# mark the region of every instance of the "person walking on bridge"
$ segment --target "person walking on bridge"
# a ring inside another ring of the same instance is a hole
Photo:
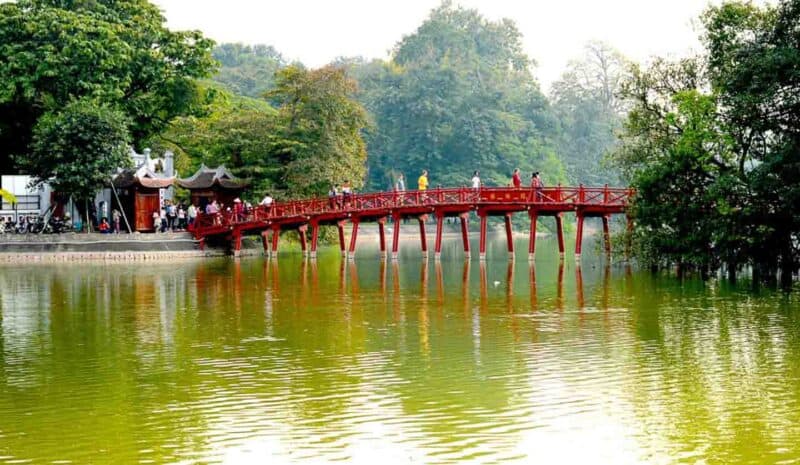
[[[425,193],[428,187],[429,182],[428,179],[428,171],[424,169],[418,179],[418,189],[421,193],[419,198],[419,202],[424,203],[427,201],[427,197]]]
[[[534,199],[537,203],[542,201],[542,191],[543,185],[539,175],[539,171],[532,173],[531,180],[531,187],[534,192]]]
[[[512,186],[517,189],[521,187],[521,181],[520,172],[519,168],[515,168],[512,175]]]
[[[473,175],[472,179],[471,180],[471,185],[472,189],[476,189],[474,190],[480,189],[481,185],[481,181],[479,175],[479,171],[476,170]]]
[[[400,174],[395,185],[395,190],[399,192],[404,192],[406,189],[405,185],[404,176]]]
[[[342,202],[343,208],[349,208],[351,203],[353,193],[351,185],[349,180],[345,180],[342,185],[341,191],[342,193]]]
[[[268,216],[271,212],[272,206],[274,201],[273,197],[268,193],[266,193],[265,196],[260,203],[260,206],[262,206],[266,212]]]

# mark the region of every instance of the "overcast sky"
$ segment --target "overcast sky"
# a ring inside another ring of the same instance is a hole
[[[298,60],[311,67],[321,66],[340,56],[357,56],[387,58],[392,47],[405,35],[413,33],[440,0],[154,0],[163,9],[171,29],[198,29],[219,42],[237,42],[272,45],[290,60]],[[699,49],[697,18],[709,2],[701,0],[456,0],[456,4],[477,9],[485,16],[493,20],[505,17],[514,20],[522,33],[526,53],[538,63],[535,73],[545,90],[563,71],[568,61],[581,55],[583,45],[591,39],[606,41],[634,60],[643,61],[654,55],[682,56]]]

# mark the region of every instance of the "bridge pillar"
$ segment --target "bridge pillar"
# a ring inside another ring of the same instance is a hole
[[[239,257],[241,249],[242,235],[240,231],[235,228],[232,232],[232,245],[233,253],[234,257]]]
[[[529,260],[533,260],[535,257],[536,237],[536,233],[538,214],[537,210],[529,210],[530,225],[529,242],[528,246]]]
[[[272,248],[271,255],[277,258],[278,246],[279,237],[280,231],[280,227],[273,227],[272,230]]]
[[[428,218],[428,214],[423,214],[417,218],[419,223],[420,231],[420,242],[422,254],[423,257],[427,257],[427,244],[425,227],[425,223]]]
[[[603,225],[604,247],[607,256],[610,257],[611,253],[611,243],[609,223],[609,215],[603,215],[602,220]],[[607,184],[606,189],[607,191]]]
[[[379,243],[380,247],[381,257],[385,257],[386,253],[386,249],[385,228],[386,218],[382,217],[377,220],[378,224],[379,236]]]
[[[346,256],[345,242],[344,233],[344,227],[345,221],[337,221],[337,228],[339,240],[340,252],[343,257]]]
[[[479,257],[481,261],[485,260],[486,256],[486,246],[487,224],[487,214],[484,212],[478,212],[480,219],[480,227],[479,250]]]
[[[576,237],[575,256],[579,259],[581,254],[582,248],[583,229],[584,221],[584,216],[581,212],[577,212],[577,228]]]
[[[355,217],[351,219],[352,226],[352,230],[349,247],[348,259],[354,259],[354,257],[358,232],[360,222],[360,218]]]
[[[563,259],[565,255],[563,228],[562,214],[560,213],[555,215],[556,226],[557,230],[557,235],[559,251],[560,258]]]
[[[393,231],[392,254],[392,260],[398,260],[399,239],[401,223],[401,219],[400,215],[393,215],[394,225]]]
[[[310,258],[315,259],[317,254],[317,249],[319,230],[319,224],[313,223],[311,225],[311,241],[310,254]]]
[[[627,231],[625,245],[625,256],[626,260],[630,258],[631,245],[634,226],[633,219],[632,217],[626,214]]]
[[[514,259],[514,251],[513,234],[511,221],[512,213],[506,213],[504,216],[505,229],[507,241],[507,247],[509,254],[509,258]]]
[[[444,217],[442,212],[436,212],[436,217],[437,225],[435,243],[435,260],[439,260],[441,255],[442,232],[443,226],[443,221]]]
[[[461,227],[461,232],[464,251],[467,258],[471,257],[470,256],[470,247],[468,231],[468,223],[469,213],[467,212],[459,215]]]
[[[308,229],[308,225],[304,224],[304,225],[299,226],[298,231],[300,241],[301,249],[303,255],[306,255],[307,251],[307,242],[306,233]]]
[[[268,234],[268,230],[265,230],[260,233],[261,237],[263,250],[265,255],[269,255],[269,245]]]

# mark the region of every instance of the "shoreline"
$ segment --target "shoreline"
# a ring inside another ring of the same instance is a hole
[[[202,251],[199,242],[188,232],[144,234],[137,233],[131,234],[68,233],[56,235],[48,234],[0,235],[0,264],[79,262],[126,262],[159,261],[213,258],[232,256],[226,247],[216,247],[209,243]],[[260,239],[253,237],[243,241],[241,256],[259,256],[264,255]],[[377,243],[379,238],[377,225],[368,224],[359,229],[359,242]],[[419,229],[416,224],[406,224],[401,233],[401,241],[419,241]],[[443,237],[449,240],[460,240],[461,232],[457,227],[448,227],[443,232]],[[280,240],[283,248],[300,249],[294,238]],[[435,226],[426,225],[426,233],[431,241],[435,236]],[[528,237],[527,231],[513,231],[516,239]],[[553,233],[536,231],[537,238],[552,237]],[[503,234],[502,228],[492,228],[490,235]],[[349,241],[351,230],[345,229],[345,240]],[[584,236],[593,236],[597,231],[587,230]],[[387,240],[391,239],[391,225],[387,229]]]

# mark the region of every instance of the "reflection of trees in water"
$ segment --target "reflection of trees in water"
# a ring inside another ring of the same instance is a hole
[[[185,274],[165,266],[151,265],[145,275],[126,267],[107,267],[95,265],[66,266],[33,267],[20,274],[9,269],[0,271],[0,293],[16,297],[3,303],[3,386],[0,390],[0,430],[16,432],[4,437],[4,454],[43,461],[51,457],[81,461],[95,460],[98,455],[125,462],[136,460],[143,440],[152,446],[154,455],[167,459],[196,448],[196,439],[189,432],[202,422],[188,410],[177,417],[164,412],[164,405],[180,398],[173,386],[182,384],[184,379],[171,346],[178,295],[186,286]],[[7,315],[23,316],[36,326],[37,345],[19,345],[21,338],[9,329]],[[7,371],[16,365],[25,367],[24,386],[16,386]],[[160,449],[165,444],[175,445],[173,450]],[[158,423],[165,428],[151,428]]]
[[[542,259],[534,269],[526,263],[404,260],[399,262],[321,260],[309,263],[289,255],[278,260],[223,260],[172,265],[49,267],[26,273],[0,272],[3,362],[0,373],[0,430],[27,433],[4,438],[11,455],[32,459],[63,448],[65,438],[75,445],[75,461],[102,447],[121,462],[142,458],[134,452],[148,447],[162,461],[175,460],[188,451],[212,454],[249,436],[267,435],[317,457],[337,458],[348,444],[359,444],[368,430],[389,431],[386,441],[406,442],[421,450],[462,458],[479,450],[498,457],[525,440],[532,427],[547,424],[564,405],[580,405],[585,413],[610,408],[607,421],[624,423],[638,435],[641,450],[674,457],[700,444],[703,455],[733,461],[784,447],[790,455],[797,452],[798,398],[796,368],[800,353],[796,304],[790,299],[736,295],[734,290],[667,281],[587,262],[580,270]],[[43,445],[41,438],[59,438]]]
[[[721,463],[774,463],[799,454],[800,422],[800,379],[797,375],[800,341],[796,304],[780,308],[786,301],[783,296],[753,296],[715,284],[709,286],[689,281],[682,283],[669,279],[636,279],[631,283],[635,318],[633,322],[641,347],[630,353],[630,364],[649,375],[627,383],[626,390],[642,428],[664,432],[666,439],[653,445],[672,456],[698,450]]]

